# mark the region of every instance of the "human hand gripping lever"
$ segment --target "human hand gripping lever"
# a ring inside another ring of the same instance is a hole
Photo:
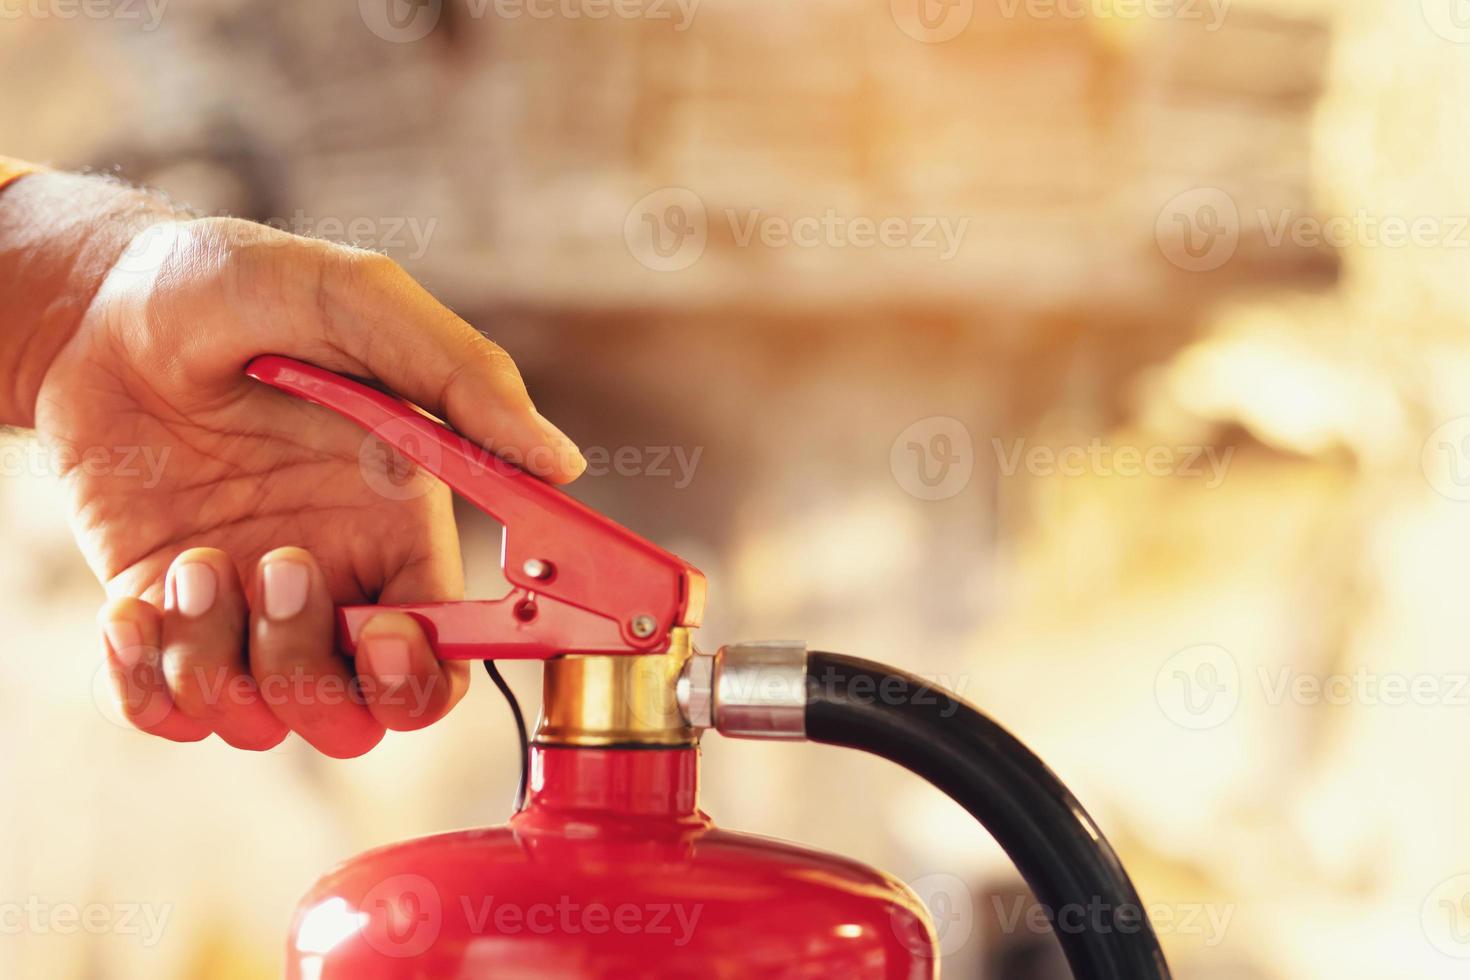
[[[1051,911],[1058,938],[1075,976],[1092,980],[1157,980],[1170,974],[1134,886],[1098,826],[1050,769],[997,723],[948,692],[892,667],[783,642],[732,644],[709,656],[696,651],[689,635],[702,619],[706,580],[694,567],[484,450],[395,398],[326,371],[277,356],[263,356],[248,365],[251,377],[338,412],[437,477],[505,526],[502,562],[512,591],[494,600],[337,608],[338,644],[350,655],[365,621],[385,608],[397,609],[418,621],[441,659],[534,659],[546,661],[544,708],[534,750],[539,775],[531,803],[512,820],[519,833],[549,849],[566,843],[551,813],[556,800],[579,798],[577,837],[594,833],[599,825],[590,804],[637,785],[642,808],[676,769],[656,760],[690,755],[704,729],[742,738],[802,739],[859,749],[895,761],[938,787],[981,822],[1007,852],[1043,907]],[[456,965],[471,926],[444,922],[436,946],[399,960],[380,957],[372,942],[320,952],[302,941],[317,911],[349,901],[356,876],[371,883],[406,870],[395,863],[407,859],[430,878],[437,853],[433,839],[361,858],[321,883],[299,915],[290,976],[405,976],[427,964]],[[932,976],[932,951],[909,968],[890,962],[884,977]],[[456,869],[470,861],[469,842],[450,837],[441,845]],[[507,857],[487,851],[481,874],[480,887],[506,868]],[[690,866],[683,893],[699,900],[698,853]],[[516,887],[538,888],[544,870]],[[372,914],[364,910],[365,933],[372,938]],[[750,862],[770,859],[752,848]],[[678,953],[696,958],[697,946]]]
[[[356,422],[408,460],[427,470],[503,526],[502,566],[513,588],[505,597],[491,600],[376,606],[343,606],[338,609],[338,645],[345,654],[354,653],[361,628],[384,607],[406,613],[421,623],[441,660],[545,659],[561,653],[644,654],[665,649],[672,629],[700,625],[706,582],[698,570],[395,398],[322,369],[269,354],[252,360],[246,371],[251,377],[330,409]]]

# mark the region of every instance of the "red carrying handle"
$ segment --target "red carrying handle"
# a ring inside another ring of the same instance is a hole
[[[504,526],[502,567],[513,588],[507,596],[493,600],[398,605],[338,607],[338,645],[350,655],[362,626],[377,612],[388,608],[411,614],[423,625],[439,657],[446,659],[544,658],[563,653],[650,653],[665,650],[673,627],[698,625],[703,611],[705,579],[697,569],[553,487],[500,458],[400,400],[332,372],[275,354],[252,359],[245,371],[250,377],[339,413],[437,478]]]

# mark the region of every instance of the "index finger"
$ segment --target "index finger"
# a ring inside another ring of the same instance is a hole
[[[536,410],[517,366],[508,353],[438,301],[395,262],[377,253],[303,241],[303,246],[323,249],[313,262],[289,261],[296,304],[305,309],[330,311],[319,333],[301,330],[299,324],[283,324],[272,352],[301,357],[325,368],[370,374],[398,395],[439,416],[467,438],[542,477],[559,483],[573,480],[585,470],[587,463],[574,442]]]

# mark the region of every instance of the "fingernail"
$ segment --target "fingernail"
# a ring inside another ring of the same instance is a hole
[[[103,628],[109,646],[114,656],[124,668],[131,668],[141,661],[144,653],[140,629],[134,622],[123,620],[114,620],[106,623]]]
[[[215,599],[217,590],[217,578],[212,567],[202,562],[189,562],[175,568],[174,585],[177,610],[187,617],[201,616],[210,609]]]
[[[405,638],[392,635],[381,635],[364,638],[365,653],[373,671],[389,692],[397,690],[408,680],[410,673],[409,643]]]
[[[569,472],[573,477],[578,476],[587,469],[587,461],[576,444],[562,431],[537,411],[533,411],[534,416],[546,442],[556,453],[559,470]]]
[[[262,571],[265,610],[268,618],[274,620],[287,620],[300,613],[306,605],[309,587],[309,569],[303,564],[296,561],[277,559],[267,563]]]

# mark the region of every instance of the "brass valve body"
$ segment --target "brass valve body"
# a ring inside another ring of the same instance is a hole
[[[563,655],[544,662],[543,709],[534,740],[539,744],[552,746],[603,747],[618,745],[683,746],[697,744],[698,733],[686,723],[677,702],[676,688],[679,675],[693,651],[689,628],[680,627],[671,631],[669,652],[651,655]]]

